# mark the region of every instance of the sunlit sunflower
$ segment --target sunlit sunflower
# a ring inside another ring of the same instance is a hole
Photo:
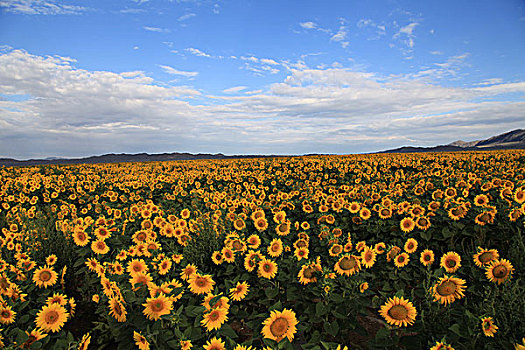
[[[303,265],[297,276],[299,280],[300,283],[303,284],[313,283],[317,282],[317,274],[322,271],[321,265],[314,263],[310,263],[312,264]]]
[[[461,258],[458,253],[454,252],[448,252],[442,256],[440,260],[440,266],[444,268],[446,272],[450,273],[454,273],[455,272],[461,267]]]
[[[168,258],[164,258],[158,265],[158,273],[161,275],[165,275],[168,273],[172,266],[172,260]]]
[[[196,273],[191,275],[188,280],[190,291],[195,294],[207,294],[212,293],[215,282],[210,275],[203,275]]]
[[[54,265],[57,261],[57,256],[54,254],[49,255],[46,259],[46,263],[49,267],[50,266]]]
[[[246,296],[249,290],[249,284],[245,281],[243,282],[237,282],[237,285],[229,290],[231,298],[236,301],[240,301],[244,299]]]
[[[100,240],[96,240],[91,243],[91,248],[94,253],[103,255],[108,253],[109,251],[109,247],[104,241]]]
[[[431,223],[428,217],[424,216],[419,216],[415,221],[415,223],[416,227],[422,230],[426,231],[431,225]]]
[[[415,225],[415,224],[414,220],[410,217],[404,217],[400,222],[400,227],[402,231],[406,233],[410,232],[414,229]]]
[[[361,283],[359,287],[360,293],[364,293],[369,287],[369,286],[368,282],[365,282]]]
[[[11,306],[7,305],[1,306],[0,304],[0,323],[5,324],[10,324],[14,322],[16,316],[16,312],[12,310]]]
[[[235,253],[230,249],[226,247],[223,247],[221,251],[221,255],[222,255],[224,261],[228,263],[233,263],[235,260]]]
[[[73,239],[75,244],[82,247],[87,245],[88,244],[90,239],[89,235],[85,232],[83,228],[76,226],[73,232]]]
[[[263,321],[264,326],[261,332],[264,338],[274,340],[277,342],[279,342],[286,337],[290,342],[293,341],[296,330],[296,326],[298,322],[294,311],[287,309],[282,310],[284,311],[277,311],[275,310],[271,312],[270,317]]]
[[[404,249],[408,254],[412,254],[413,253],[417,250],[418,246],[418,244],[417,240],[413,238],[410,238],[405,242]]]
[[[45,338],[48,334],[39,329],[35,329],[30,332],[26,331],[28,338],[20,347],[24,349],[28,348],[27,349],[31,348],[31,345],[36,342]]]
[[[385,304],[381,306],[379,313],[385,319],[387,323],[397,326],[403,326],[412,325],[415,321],[417,315],[417,311],[413,305],[410,301],[401,297],[401,298],[395,296],[389,299]]]
[[[254,234],[253,234],[248,237],[247,242],[249,246],[250,249],[256,249],[260,246],[261,242],[261,241],[258,235]]]
[[[497,331],[499,327],[494,324],[494,321],[492,317],[486,317],[481,320],[481,327],[483,332],[485,336],[490,337],[494,337],[494,335]]]
[[[490,263],[486,268],[485,274],[489,281],[500,284],[504,283],[506,280],[510,279],[512,273],[514,269],[512,265],[509,261],[505,259],[495,260]]]
[[[436,344],[429,349],[431,350],[455,350],[452,346],[442,341],[438,342],[436,342]]]
[[[135,342],[136,345],[138,346],[139,350],[149,350],[150,348],[150,344],[145,337],[138,332],[134,331],[133,334],[133,338]]]
[[[281,255],[283,251],[283,245],[281,239],[275,238],[270,242],[270,244],[267,249],[268,254],[273,257],[277,257]]]
[[[215,337],[211,339],[203,346],[204,350],[226,350],[225,343],[219,338]]]
[[[337,256],[343,252],[343,246],[339,244],[335,243],[337,244],[334,244],[330,247],[329,252],[330,256]]]
[[[499,254],[497,250],[495,249],[486,249],[479,247],[478,246],[478,251],[477,253],[473,255],[473,260],[476,265],[476,266],[481,267],[487,266],[493,261],[499,259]]]
[[[204,314],[201,323],[205,328],[206,326],[207,331],[217,330],[221,328],[224,323],[228,320],[227,313],[228,315],[228,310],[224,308],[215,308],[209,312]]]
[[[394,263],[396,267],[400,268],[406,266],[409,262],[410,258],[408,254],[405,252],[403,252],[399,254],[394,258]]]
[[[53,296],[48,297],[46,301],[47,306],[48,305],[56,303],[63,306],[67,304],[67,300],[66,296],[60,293],[54,293]]]
[[[133,286],[133,290],[137,290],[141,288],[141,287],[145,287],[149,286],[153,279],[150,274],[146,273],[135,273],[129,280],[130,284]]]
[[[87,334],[84,334],[79,343],[78,346],[77,350],[87,350],[91,341],[91,336],[89,333],[85,333]]]
[[[477,206],[485,207],[489,202],[489,199],[487,195],[483,194],[478,194],[474,199],[474,204]]]
[[[435,258],[434,253],[432,250],[426,249],[420,254],[420,262],[425,266],[429,266],[433,264]]]
[[[188,280],[191,276],[197,272],[197,268],[196,266],[192,264],[188,264],[185,268],[182,269],[181,275],[181,279],[186,280]]]
[[[190,350],[192,347],[193,346],[190,340],[180,340],[180,342],[181,350]]]
[[[43,307],[38,313],[35,321],[37,326],[38,327],[47,332],[55,332],[59,331],[68,319],[69,315],[65,308],[58,304],[51,304]]]
[[[124,306],[117,297],[113,296],[114,297],[110,297],[108,302],[110,310],[109,314],[113,317],[119,322],[125,322],[126,318],[127,312]]]
[[[379,255],[384,253],[386,248],[386,244],[384,242],[380,242],[376,244],[375,243],[374,249],[377,254],[379,254]]]
[[[270,279],[274,278],[276,275],[278,270],[278,266],[274,261],[264,258],[259,263],[257,272],[259,277]]]
[[[58,279],[58,275],[54,270],[52,267],[44,266],[46,267],[39,268],[35,271],[33,277],[33,281],[38,287],[42,288],[47,288],[48,286],[52,286],[56,283]]]
[[[220,251],[214,251],[212,254],[212,262],[213,260],[214,264],[219,265],[223,263],[224,261],[224,259]]]
[[[518,343],[514,344],[515,350],[525,350],[525,337],[522,338],[522,343],[520,344]]]
[[[143,259],[134,259],[129,262],[127,266],[126,271],[132,276],[139,273],[147,273],[148,269],[147,265]]]
[[[260,217],[254,221],[254,225],[257,230],[261,232],[262,231],[266,230],[268,228],[268,224],[267,220],[263,217]]]
[[[361,268],[361,263],[359,257],[352,255],[347,254],[343,256],[338,260],[334,266],[334,271],[340,275],[344,275],[349,276],[354,274],[358,272]]]
[[[157,297],[153,298],[147,298],[146,303],[142,304],[145,308],[143,312],[146,317],[151,320],[158,320],[161,316],[170,314],[173,308],[173,304],[171,300],[162,294]]]
[[[279,223],[275,228],[276,233],[280,236],[285,236],[289,234],[290,232],[291,227],[290,222],[286,221],[285,222]]]
[[[465,285],[466,281],[462,279],[445,275],[439,279],[439,280],[432,288],[433,298],[434,296],[434,301],[438,301],[442,304],[446,305],[450,304],[456,300],[464,297]]]
[[[370,247],[365,246],[364,250],[361,253],[361,261],[365,268],[370,268],[375,264],[376,260],[376,254],[375,250],[368,248]]]

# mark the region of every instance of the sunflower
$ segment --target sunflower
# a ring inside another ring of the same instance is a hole
[[[78,346],[77,350],[87,350],[89,346],[91,340],[91,336],[89,333],[85,333],[87,334],[84,334],[79,343]]]
[[[115,318],[118,322],[125,322],[126,320],[127,311],[122,303],[117,297],[113,296],[111,297],[110,297],[108,302],[110,310],[109,315],[110,315]]]
[[[415,225],[415,224],[414,220],[410,217],[404,217],[400,222],[400,227],[402,231],[406,233],[410,232],[414,229]]]
[[[138,332],[134,331],[133,334],[133,338],[136,344],[140,350],[148,350],[150,349],[150,345],[146,338],[143,336]]]
[[[525,350],[525,337],[522,338],[522,342],[521,344],[517,343],[513,346],[515,346],[515,350]]]
[[[253,234],[248,237],[247,242],[249,246],[249,248],[253,249],[257,249],[260,246],[261,242],[261,241],[258,235],[254,234]]]
[[[202,304],[206,308],[206,312],[216,308],[222,308],[228,311],[230,307],[228,298],[224,296],[220,297],[215,303],[214,305],[210,305],[211,300],[219,296],[212,293],[209,293],[204,300]]]
[[[359,212],[359,217],[364,220],[368,220],[371,216],[371,212],[369,208],[363,207]]]
[[[352,275],[356,273],[361,269],[361,265],[360,258],[356,256],[352,255],[346,254],[339,259],[334,266],[334,271],[340,275],[344,275],[348,276]]]
[[[56,303],[63,306],[67,304],[67,300],[66,296],[60,293],[54,293],[53,296],[47,298],[46,304],[48,305]]]
[[[415,321],[417,315],[417,311],[413,305],[410,301],[401,297],[394,296],[394,298],[390,298],[385,304],[381,306],[379,313],[386,321],[389,324],[397,326],[403,326],[412,325]]]
[[[425,249],[420,255],[420,262],[425,266],[429,266],[433,264],[435,257],[433,251],[428,249]]]
[[[490,337],[494,337],[494,334],[497,332],[498,328],[494,323],[494,321],[492,317],[486,317],[481,320],[481,327],[483,332],[485,336]]]
[[[432,288],[433,298],[434,296],[434,301],[438,301],[442,304],[450,304],[456,300],[464,297],[465,285],[466,281],[462,279],[445,275],[439,279],[439,280]]]
[[[204,350],[226,350],[225,343],[219,338],[215,337],[211,339],[203,346]]]
[[[294,255],[297,259],[299,261],[302,259],[308,259],[309,253],[309,249],[306,247],[298,247],[300,248],[296,248],[294,252]]]
[[[225,308],[215,308],[209,312],[204,314],[201,323],[205,328],[206,326],[207,331],[219,330],[222,326],[228,319],[227,315],[229,311]]]
[[[483,226],[487,224],[488,223],[493,223],[495,215],[496,214],[492,211],[484,211],[476,216],[475,219],[475,223],[481,226]]]
[[[173,304],[171,300],[162,294],[157,297],[153,298],[147,298],[146,303],[142,304],[145,308],[143,311],[144,315],[146,315],[148,319],[153,320],[158,320],[162,315],[166,315],[170,314],[173,308]]]
[[[278,265],[273,261],[265,258],[259,262],[257,271],[259,277],[263,277],[269,279],[270,279],[274,278],[277,273],[278,269]]]
[[[362,283],[361,283],[359,287],[360,291],[360,293],[364,293],[369,287],[369,286],[368,282],[364,282]]]
[[[415,224],[417,228],[421,229],[426,231],[431,225],[431,223],[428,217],[423,216],[419,216],[415,221]]]
[[[58,279],[58,274],[54,271],[55,270],[51,267],[46,266],[35,270],[33,277],[33,281],[38,287],[43,288],[41,287],[47,288],[48,286],[52,286],[56,283]]]
[[[385,252],[386,244],[384,242],[380,242],[376,244],[375,243],[374,249],[377,254],[382,254]]]
[[[197,272],[197,268],[196,266],[192,264],[188,264],[184,269],[183,267],[181,274],[181,278],[184,280],[188,280],[191,276]]]
[[[264,326],[261,332],[264,338],[274,340],[277,342],[279,342],[286,337],[291,343],[294,338],[296,331],[296,326],[298,322],[294,311],[287,309],[282,310],[284,311],[277,311],[275,310],[271,312],[270,317],[263,321]]]
[[[237,282],[237,285],[229,290],[230,292],[230,296],[233,300],[238,301],[239,301],[243,300],[246,296],[249,290],[249,284],[245,281],[243,282]]]
[[[440,266],[444,268],[446,272],[451,273],[455,273],[461,266],[461,257],[455,252],[448,252],[442,256],[440,262]]]
[[[32,344],[46,337],[48,334],[42,332],[42,330],[36,329],[35,329],[30,332],[25,331],[28,337],[28,338],[21,346],[21,348],[30,348]]]
[[[370,268],[375,264],[376,260],[376,254],[375,250],[368,248],[370,247],[365,247],[361,254],[361,260],[363,264],[366,268]]]
[[[214,251],[212,254],[212,262],[213,260],[214,264],[219,265],[223,263],[224,261],[224,259],[220,251]]]
[[[75,244],[82,247],[87,245],[88,244],[90,239],[89,235],[85,232],[83,228],[77,226],[74,228],[73,235],[73,239]]]
[[[267,220],[263,217],[260,217],[254,221],[255,228],[259,231],[264,231],[268,228],[268,224]]]
[[[477,206],[485,207],[489,202],[489,199],[487,195],[483,194],[478,194],[474,199],[474,204]]]
[[[314,263],[310,263],[312,264],[303,265],[297,276],[301,284],[315,283],[317,280],[316,274],[319,272],[322,272],[322,268],[321,268],[320,264]]]
[[[181,350],[190,350],[192,347],[193,346],[190,340],[180,340],[180,342]]]
[[[436,344],[429,349],[431,350],[456,350],[450,345],[449,345],[442,341],[438,342],[436,342]]]
[[[406,266],[409,262],[410,258],[408,254],[405,252],[403,252],[399,254],[394,258],[394,263],[396,267],[400,268]]]
[[[129,262],[127,266],[126,271],[132,276],[139,273],[147,273],[148,269],[147,265],[143,259],[134,259]]]
[[[106,254],[109,252],[109,248],[105,242],[101,240],[96,240],[91,243],[91,248],[94,253],[99,254]]]
[[[50,266],[54,265],[57,261],[57,256],[54,254],[49,255],[46,259],[46,263],[49,267]]]
[[[478,248],[478,252],[474,255],[473,256],[473,260],[476,265],[476,266],[481,267],[487,266],[493,261],[499,259],[499,254],[497,250],[495,249],[490,249],[490,250],[479,247]]]
[[[505,259],[495,260],[490,263],[486,268],[485,274],[489,281],[494,282],[500,284],[504,283],[508,279],[509,279],[514,269],[512,265],[509,261]]]
[[[339,244],[335,243],[330,247],[329,252],[330,256],[337,256],[343,252],[343,246]]]
[[[404,246],[404,250],[409,254],[410,254],[414,253],[417,249],[418,248],[418,244],[417,240],[413,238],[408,238]]]
[[[210,275],[203,275],[196,273],[191,275],[188,280],[190,291],[195,294],[209,294],[213,289],[215,282]]]
[[[221,251],[221,254],[225,262],[229,263],[233,263],[235,260],[235,256],[234,252],[230,249],[226,247],[223,247]]]
[[[390,208],[386,207],[381,207],[383,208],[379,208],[378,213],[379,217],[384,220],[389,218],[392,216],[393,212],[394,211]]]
[[[69,315],[65,308],[58,304],[51,304],[43,307],[38,313],[35,321],[37,326],[44,331],[49,332],[55,332],[59,331],[68,319]]]
[[[134,292],[144,286],[148,286],[152,283],[153,279],[150,274],[146,273],[135,273],[129,280],[129,282],[133,287]],[[134,286],[137,285],[138,283],[138,286]]]
[[[267,249],[268,254],[273,257],[277,257],[281,255],[283,251],[283,245],[281,239],[274,238],[270,243],[270,244]]]
[[[165,258],[159,263],[158,268],[158,273],[161,275],[165,275],[168,273],[172,266],[172,260],[168,258]]]
[[[12,310],[11,306],[7,305],[3,305],[5,306],[0,306],[0,323],[5,324],[10,324],[14,322],[16,316],[16,312]]]

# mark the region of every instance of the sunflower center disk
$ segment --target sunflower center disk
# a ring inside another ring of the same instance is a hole
[[[452,295],[456,290],[457,287],[455,283],[451,281],[447,281],[445,282],[440,284],[437,288],[439,295],[444,296]]]
[[[355,259],[344,258],[339,264],[342,270],[349,270],[355,267],[356,266],[356,262]]]
[[[500,278],[505,277],[508,273],[508,271],[506,267],[501,265],[497,266],[493,269],[493,274],[495,277]]]
[[[479,261],[485,264],[491,261],[492,259],[492,254],[488,252],[483,252],[479,257]]]
[[[452,268],[456,266],[456,262],[453,260],[448,260],[446,263],[447,267]]]
[[[285,334],[287,330],[289,325],[288,321],[284,318],[279,318],[274,321],[270,327],[271,332],[275,337],[279,337]]]
[[[45,318],[46,322],[46,323],[51,324],[56,322],[59,316],[57,312],[56,311],[52,311],[48,313]]]
[[[158,312],[162,310],[163,308],[163,303],[159,301],[157,302],[152,305],[152,309],[154,312]]]
[[[399,320],[404,320],[407,318],[408,314],[408,310],[403,306],[399,305],[395,305],[388,311],[388,315],[394,319]]]
[[[51,273],[47,271],[43,271],[40,275],[40,280],[45,282],[50,280],[51,278]]]
[[[304,277],[309,278],[307,279],[311,279],[314,276],[315,272],[315,270],[313,268],[309,267],[305,269],[304,273]]]

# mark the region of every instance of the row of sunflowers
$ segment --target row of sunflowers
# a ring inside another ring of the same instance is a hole
[[[0,343],[3,348],[41,349],[252,349],[525,349],[525,282],[520,267],[525,265],[525,152],[519,151],[296,157],[0,168]]]

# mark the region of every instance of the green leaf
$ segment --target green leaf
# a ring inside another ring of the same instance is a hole
[[[279,290],[276,288],[266,288],[265,291],[265,295],[266,295],[268,299],[272,299],[279,294]]]
[[[461,336],[460,329],[460,325],[456,323],[457,324],[454,324],[448,328],[451,331],[459,336]]]
[[[230,325],[229,325],[225,323],[220,329],[218,332],[218,334],[232,339],[236,339],[237,337],[237,335]]]
[[[326,314],[328,311],[324,304],[322,303],[317,303],[315,307],[316,309],[316,316],[320,317]]]
[[[432,237],[432,233],[431,232],[427,230],[428,231],[424,231],[420,233],[421,238],[427,241],[430,241]]]

